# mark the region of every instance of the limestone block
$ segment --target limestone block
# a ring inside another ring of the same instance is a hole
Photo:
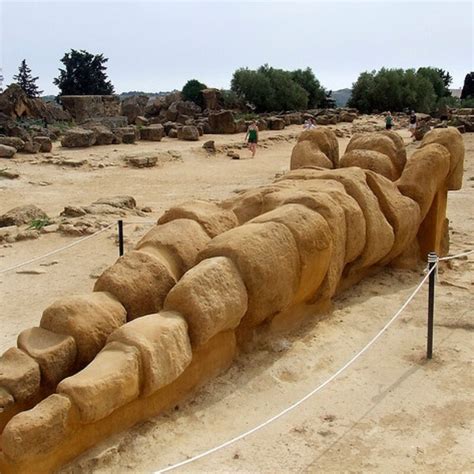
[[[176,282],[175,278],[165,263],[160,259],[160,255],[153,255],[149,252],[139,251],[132,251],[119,258],[114,265],[105,271],[95,283],[94,292],[107,291],[116,297],[126,309],[128,321],[144,315],[161,311],[164,299]]]
[[[109,334],[126,322],[126,312],[124,308],[111,294],[103,292],[96,292],[87,294],[61,298],[50,306],[44,311],[40,324],[41,328],[51,331],[57,334],[68,335],[74,338],[77,349],[76,363],[79,368],[88,364],[103,347]]]
[[[333,168],[333,164],[329,158],[315,145],[310,140],[306,140],[297,143],[294,147],[291,154],[290,167],[291,170],[305,167],[320,167],[329,169]]]
[[[421,221],[425,218],[431,206],[435,195],[445,184],[450,168],[450,154],[444,146],[436,143],[425,144],[422,148],[416,150],[408,160],[404,170],[400,178],[396,183],[401,193],[417,202],[420,207],[421,213]]]
[[[107,416],[116,409],[137,398],[140,390],[140,356],[137,348],[117,342],[112,342],[107,344],[88,366],[76,374],[63,380],[57,387],[57,392],[68,396],[77,408],[82,423],[91,423]]]
[[[368,185],[374,193],[378,200],[382,211],[393,229],[395,238],[393,246],[390,252],[383,259],[382,263],[387,263],[391,261],[404,251],[415,237],[418,231],[421,222],[420,215],[420,207],[415,201],[408,197],[402,195],[395,184],[376,173],[369,171],[366,173]]]
[[[298,289],[294,298],[295,303],[305,301],[314,295],[325,277],[329,266],[332,253],[332,235],[327,221],[318,213],[300,204],[287,204],[259,216],[252,221],[257,223],[276,222],[285,225],[291,232],[297,244],[301,263],[301,277]]]
[[[457,190],[461,189],[462,185],[464,166],[464,161],[465,149],[462,136],[458,129],[454,127],[433,129],[424,136],[420,146],[420,148],[433,143],[437,143],[446,147],[450,154],[450,168],[447,180],[447,186],[448,190]]]
[[[164,224],[176,219],[191,219],[201,224],[208,235],[212,238],[238,225],[237,219],[234,213],[231,211],[220,207],[216,204],[211,202],[199,200],[195,200],[184,203],[178,206],[174,206],[164,213],[158,221],[159,224]]]
[[[188,323],[190,340],[194,347],[202,345],[219,332],[236,328],[247,310],[248,304],[248,298],[246,289],[239,272],[232,261],[226,257],[214,257],[202,261],[186,273],[168,295],[164,304],[164,309],[177,311],[183,315]]]
[[[27,400],[33,396],[39,391],[40,385],[40,369],[36,361],[19,349],[15,348],[9,348],[0,358],[0,387],[4,388],[14,397],[15,401],[23,401]]]
[[[77,349],[75,340],[72,336],[55,333],[39,327],[35,327],[24,330],[18,335],[17,346],[38,362],[40,367],[42,383],[45,383],[54,386],[61,380],[71,374],[73,370],[76,358]]]
[[[356,149],[344,154],[340,161],[340,167],[344,168],[356,166],[367,170],[371,170],[387,178],[392,181],[396,180],[399,176],[399,174],[389,157],[379,152],[371,150],[362,150]]]
[[[27,411],[21,412],[12,418],[6,426],[2,435],[2,449],[6,456],[11,460],[18,461],[42,454],[52,449],[61,443],[68,430],[68,419],[71,408],[71,402],[69,398],[63,395],[57,394],[53,394],[42,401],[32,409]]]
[[[282,224],[269,222],[264,224],[247,224],[230,230],[212,239],[206,248],[200,255],[200,259],[222,256],[230,258],[239,270],[248,292],[248,310],[241,323],[248,327],[253,327],[287,307],[291,302],[298,287],[300,279],[300,263],[296,243],[290,231]]]
[[[176,219],[165,224],[159,225],[150,230],[139,242],[136,247],[137,250],[145,249],[150,246],[162,254],[163,260],[167,261],[172,273],[177,280],[187,271],[195,265],[197,255],[207,244],[210,238],[199,223],[190,219]]]
[[[298,143],[309,141],[315,145],[316,145],[319,150],[326,155],[333,164],[332,168],[337,168],[339,161],[339,145],[335,134],[331,129],[318,127],[314,129],[303,131],[298,138]]]
[[[148,396],[160,388],[171,383],[181,374],[191,361],[192,353],[185,320],[180,314],[165,311],[160,313],[148,315],[137,319],[126,324],[112,333],[108,338],[109,343],[116,342],[135,347],[140,354],[142,371],[142,395]]]

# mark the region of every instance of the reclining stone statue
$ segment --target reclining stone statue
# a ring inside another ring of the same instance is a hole
[[[329,129],[319,128],[303,132],[293,150],[290,171],[270,184],[245,191],[223,202],[191,201],[167,210],[131,252],[121,257],[98,278],[92,293],[63,297],[44,310],[39,326],[20,332],[16,347],[8,349],[0,358],[0,473],[27,472],[50,472],[103,439],[167,409],[200,384],[228,368],[240,348],[245,347],[260,334],[288,330],[307,318],[330,309],[332,297],[385,266],[413,268],[426,258],[427,252],[447,253],[449,241],[446,208],[448,190],[461,189],[463,173],[464,147],[461,134],[454,128],[436,129],[426,134],[419,148],[408,158],[402,139],[392,131],[354,136],[340,159],[336,136]]]

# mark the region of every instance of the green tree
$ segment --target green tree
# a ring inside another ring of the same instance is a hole
[[[185,85],[182,90],[182,95],[185,100],[191,101],[202,107],[204,106],[204,102],[202,92],[202,90],[208,88],[205,84],[195,79],[190,79]]]
[[[328,94],[324,87],[323,88],[313,72],[309,67],[303,70],[298,69],[291,72],[291,78],[305,90],[308,94],[308,107],[310,108],[325,107],[328,95]]]
[[[43,91],[39,90],[36,84],[38,77],[32,77],[31,70],[27,65],[25,59],[23,59],[19,67],[17,75],[13,76],[13,78],[26,94],[30,98],[35,98],[42,94]]]
[[[114,93],[114,88],[111,82],[105,73],[106,69],[105,63],[109,60],[101,54],[94,55],[84,50],[79,51],[72,49],[70,53],[66,53],[61,60],[66,69],[59,69],[60,73],[58,77],[54,79],[54,83],[60,90],[60,95],[109,95]]]
[[[449,87],[452,81],[452,78],[449,72],[442,70],[444,69],[429,67],[422,67],[417,70],[417,75],[421,75],[430,81],[433,87],[435,93],[438,99],[452,95]]]
[[[472,99],[470,98],[474,99],[474,72],[471,72],[466,75],[461,95],[461,100]]]
[[[231,90],[237,94],[240,98],[253,106],[257,112],[266,112],[286,110],[299,110],[307,108],[309,94],[305,89],[292,78],[291,72],[280,69],[273,68],[267,65],[263,65],[258,70],[251,70],[247,68],[241,68],[235,71],[231,83]]]
[[[406,70],[382,68],[378,71],[360,73],[358,80],[353,85],[352,95],[348,105],[357,108],[364,113],[370,113],[374,111],[401,111],[407,108],[422,112],[430,113],[435,110],[439,99],[450,95],[448,86],[452,77],[444,71],[432,68],[421,68],[417,71],[410,69]]]

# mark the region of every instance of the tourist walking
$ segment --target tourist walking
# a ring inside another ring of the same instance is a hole
[[[306,130],[310,130],[316,128],[316,126],[313,118],[310,118],[306,120],[303,127],[305,131]]]
[[[390,111],[389,110],[385,118],[386,130],[391,130],[393,125],[393,118]]]
[[[410,115],[409,122],[409,130],[411,134],[411,136],[415,141],[415,135],[417,124],[417,118],[414,110],[412,110]]]
[[[257,122],[253,121],[251,125],[248,128],[246,136],[246,141],[248,145],[248,147],[252,154],[252,158],[254,158],[256,153],[257,146],[258,140],[258,129]]]

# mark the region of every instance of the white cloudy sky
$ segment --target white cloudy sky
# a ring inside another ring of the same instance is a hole
[[[473,5],[472,1],[308,1],[262,1],[258,2],[202,1],[107,1],[97,2],[91,0],[50,2],[44,1],[0,0],[0,59],[6,84],[11,82],[21,60],[25,58],[45,93],[58,93],[51,80],[57,75],[62,55],[72,48],[103,54],[109,58],[108,73],[118,92],[130,90],[158,91],[181,88],[188,79],[196,78],[213,87],[228,87],[234,69],[244,66],[255,68],[264,63],[287,69],[311,67],[322,83],[329,89],[349,88],[361,71],[390,67],[410,68],[427,65],[446,68],[454,78],[453,87],[461,87],[467,71],[473,71]]]

